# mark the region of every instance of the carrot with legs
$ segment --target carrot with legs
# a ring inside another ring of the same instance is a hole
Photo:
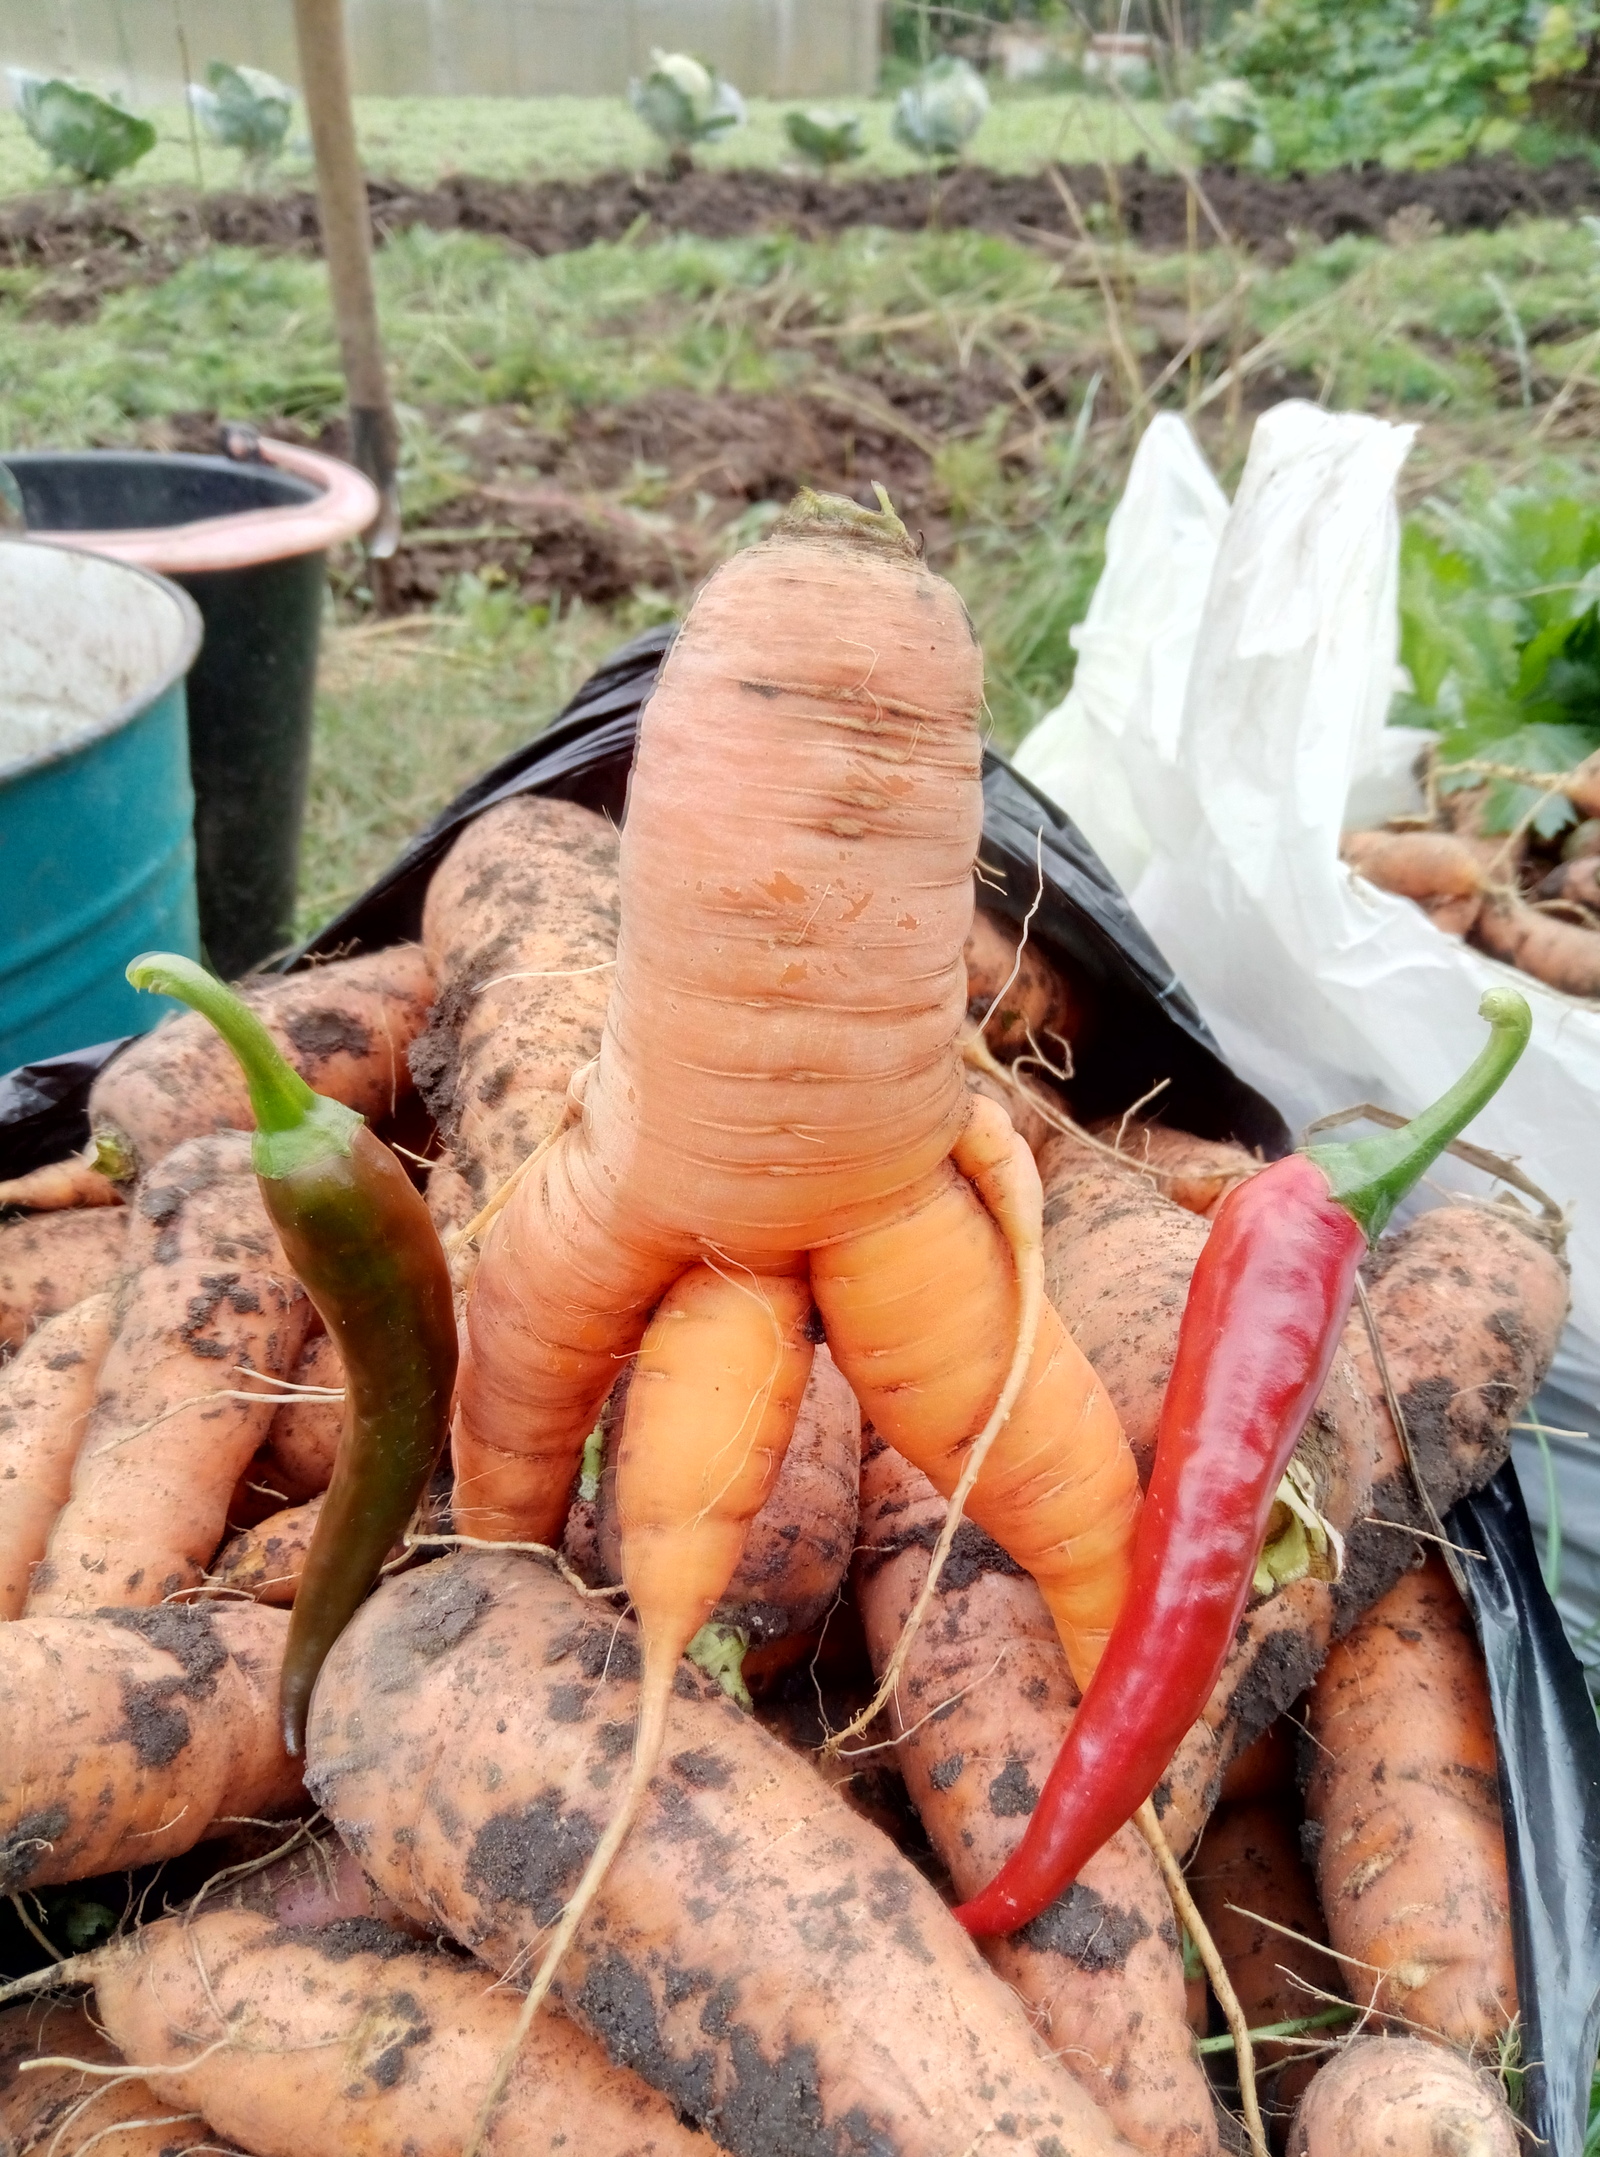
[[[805,497],[771,539],[722,569],[696,601],[642,722],[620,859],[621,926],[604,1036],[574,1121],[530,1167],[487,1232],[470,1302],[455,1437],[456,1519],[468,1535],[550,1543],[559,1532],[580,1450],[617,1371],[686,1276],[719,1324],[742,1332],[764,1302],[766,1336],[731,1427],[781,1462],[800,1389],[768,1368],[800,1370],[809,1281],[835,1361],[882,1428],[1042,1579],[1071,1656],[1086,1672],[1120,1602],[1138,1497],[1132,1461],[1094,1376],[1040,1300],[1037,1170],[1001,1110],[966,1095],[956,1045],[964,1014],[974,852],[981,825],[978,651],[956,597],[920,564],[896,518]],[[627,1458],[642,1460],[646,1388],[630,1396],[619,1490],[625,1581],[644,1615],[648,1666],[629,1807],[646,1787],[676,1657],[725,1590],[765,1478],[727,1454],[728,1414],[673,1410],[673,1458],[655,1444],[635,1493]],[[530,1996],[530,2012],[601,1873],[587,1872]],[[683,1534],[670,1572],[655,1563],[661,1523]],[[703,1511],[708,1486],[731,1494],[727,1517]],[[711,1400],[709,1379],[684,1372],[690,1399]]]
[[[18,1618],[24,1607],[34,1567],[45,1555],[51,1529],[70,1492],[73,1467],[88,1421],[110,1335],[112,1298],[107,1292],[88,1298],[42,1324],[10,1363],[0,1368],[0,1619]]]

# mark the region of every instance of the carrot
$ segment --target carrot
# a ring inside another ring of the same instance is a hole
[[[1019,930],[1009,921],[981,906],[975,912],[964,950],[969,1020],[982,1026],[984,1041],[996,1056],[1006,1060],[1028,1051],[1053,1065],[1070,1064],[1073,1042],[1080,1041],[1089,1027],[1090,1007],[1082,987],[1066,978],[1036,943],[1022,944]]]
[[[1485,869],[1473,847],[1456,833],[1424,830],[1396,831],[1346,831],[1341,840],[1340,855],[1359,876],[1383,890],[1415,901],[1446,932],[1464,936],[1477,920],[1485,889]]]
[[[1565,860],[1539,884],[1535,896],[1542,900],[1559,900],[1600,913],[1600,857],[1590,854]]]
[[[712,1616],[715,1623],[745,1632],[756,1649],[809,1634],[834,1604],[846,1574],[855,1540],[858,1502],[861,1426],[859,1406],[824,1347],[817,1350],[796,1417],[794,1436],[770,1494],[752,1520],[739,1562]],[[621,1530],[617,1497],[617,1443],[608,1446],[597,1508],[597,1581],[620,1580]],[[614,1392],[604,1419],[613,1434],[620,1431],[631,1382],[625,1379]]]
[[[0,2151],[11,2157],[86,2157],[91,2146],[107,2157],[177,2157],[199,2145],[219,2157],[231,2155],[207,2135],[195,2112],[176,2110],[156,2098],[148,2081],[126,2065],[81,2001],[18,2004],[0,2015]]]
[[[617,837],[606,820],[572,802],[524,794],[485,811],[460,836],[431,881],[422,924],[424,947],[439,982],[439,998],[427,1031],[413,1044],[412,1066],[448,1150],[449,1166],[469,1189],[475,1213],[562,1119],[569,1081],[598,1051],[614,960],[617,929]]]
[[[21,1615],[34,1566],[44,1557],[51,1529],[69,1494],[73,1465],[84,1435],[110,1333],[112,1297],[104,1291],[43,1322],[10,1363],[0,1368],[0,1620]]]
[[[127,1234],[126,1212],[76,1209],[56,1212],[0,1225],[0,1349],[16,1349],[36,1325],[88,1296],[113,1285],[120,1270]]]
[[[79,1207],[115,1206],[124,1202],[121,1190],[98,1166],[93,1155],[74,1157],[40,1167],[16,1178],[0,1181],[0,1208],[48,1211]]]
[[[344,1423],[344,1371],[335,1344],[325,1331],[317,1331],[306,1341],[292,1373],[290,1385],[272,1419],[258,1463],[260,1478],[293,1503],[303,1502],[328,1488]]]
[[[301,1829],[290,1846],[264,1866],[246,1868],[208,1882],[187,1906],[191,1914],[199,1908],[252,1911],[288,1927],[324,1926],[341,1920],[377,1919],[386,1926],[432,1938],[432,1929],[420,1928],[372,1884],[347,1846],[329,1831],[311,1832]]]
[[[252,1604],[107,1611],[94,1617],[23,1618],[0,1628],[0,1845],[0,1894],[151,1863],[189,1849],[232,1819],[282,1810],[299,1794],[299,1769],[282,1751],[277,1728],[276,1691],[288,1620]]]
[[[312,1087],[375,1119],[391,1112],[411,1086],[406,1051],[423,1024],[434,993],[431,972],[419,947],[406,944],[280,977],[254,977],[240,989],[289,1060]],[[141,1175],[182,1142],[227,1129],[254,1127],[246,1087],[231,1054],[202,1017],[184,1012],[136,1041],[105,1068],[90,1090],[89,1113],[101,1164],[117,1181]]]
[[[1600,998],[1600,932],[1545,914],[1510,894],[1493,893],[1486,898],[1476,924],[1477,941],[1492,955],[1576,999]]]
[[[230,1537],[209,1569],[208,1584],[277,1607],[292,1606],[322,1502],[321,1494],[304,1503],[278,1512]]]
[[[1204,1139],[1172,1127],[1106,1118],[1090,1126],[1092,1134],[1111,1146],[1153,1182],[1162,1194],[1181,1209],[1209,1219],[1227,1193],[1262,1167],[1260,1158],[1232,1141]]]
[[[581,1113],[534,1159],[488,1230],[468,1307],[454,1446],[457,1522],[470,1536],[548,1542],[561,1530],[578,1455],[620,1361],[645,1341],[624,1427],[619,1482],[624,1577],[645,1631],[647,1672],[633,1770],[610,1830],[549,1944],[525,2011],[532,2013],[648,1785],[677,1658],[724,1592],[788,1443],[810,1353],[811,1296],[838,1366],[880,1429],[1035,1572],[1080,1671],[1093,1666],[1125,1588],[1138,1494],[1131,1458],[1095,1378],[1039,1297],[1037,1171],[1003,1112],[965,1092],[958,1053],[981,797],[976,724],[982,665],[960,602],[916,558],[897,519],[805,496],[768,542],[735,558],[703,590],[668,659],[641,728],[620,859],[622,923],[601,1051],[581,1090]],[[696,1359],[673,1358],[668,1338],[679,1326],[705,1329]]]
[[[774,2150],[894,2150],[898,2157],[952,2157],[1008,2116],[1007,2148],[1041,2157],[1100,2157],[1122,2147],[1108,2124],[1056,2065],[1038,2056],[1023,2011],[984,1966],[930,1886],[801,1762],[692,1671],[679,1669],[671,1697],[666,1765],[558,1976],[561,1998],[618,2059],[635,2067],[736,2157],[769,2157]],[[523,1961],[566,1902],[627,1777],[627,1732],[639,1706],[640,1638],[628,1623],[583,1600],[537,1561],[508,1554],[463,1553],[390,1580],[365,1604],[329,1657],[311,1707],[308,1778],[320,1804],[380,1887],[416,1917],[441,1925],[498,1971]]]
[[[1437,1206],[1382,1243],[1369,1264],[1369,1295],[1388,1370],[1429,1495],[1440,1515],[1468,1492],[1486,1485],[1509,1455],[1511,1425],[1520,1417],[1549,1368],[1569,1307],[1569,1269],[1531,1218],[1510,1207],[1462,1203]],[[1422,1556],[1422,1547],[1398,1528],[1430,1528],[1394,1425],[1367,1331],[1358,1314],[1346,1334],[1347,1348],[1372,1408],[1376,1450],[1370,1519],[1357,1522],[1347,1541],[1345,1576],[1335,1592],[1341,1632]]]
[[[174,1918],[147,1926],[120,1952],[105,1956],[96,1987],[97,2009],[111,2034],[131,2057],[161,2064],[148,2080],[168,2102],[203,2113],[211,2127],[270,2157],[459,2157],[463,2119],[476,2109],[518,2008],[514,1994],[490,1986],[484,1973],[367,1917],[290,1930],[249,1911],[202,1912],[189,1923]],[[611,2066],[596,2041],[563,2019],[549,2018],[529,2043],[487,2147],[499,2157],[549,2157],[580,2149],[583,2157],[704,2157],[705,2139],[679,2123],[670,2104],[625,2068]]]
[[[250,1169],[249,1139],[241,1132],[187,1142],[150,1172],[130,1213],[128,1264],[94,1406],[75,1469],[71,1497],[55,1521],[47,1555],[33,1577],[29,1614],[59,1615],[113,1604],[147,1606],[197,1582],[226,1531],[228,1501],[277,1411],[279,1395],[265,1381],[289,1376],[310,1322],[310,1304],[288,1269]]]
[[[1515,2157],[1525,2147],[1493,2077],[1446,2050],[1408,2037],[1366,2037],[1347,2045],[1317,2074],[1299,2108],[1289,2139],[1287,2157],[1447,2157]]]
[[[1035,1157],[1050,1135],[1052,1127],[1042,1107],[1035,1105],[1038,1097],[1020,1080],[1013,1084],[1006,1083],[989,1071],[967,1064],[964,1081],[970,1091],[990,1099],[1005,1111],[1013,1126]]]
[[[1353,2000],[1465,2048],[1492,2051],[1517,2013],[1505,1848],[1499,1804],[1494,1728],[1483,1661],[1473,1628],[1441,1559],[1435,1555],[1392,1589],[1333,1650],[1309,1697],[1308,1727],[1313,1743],[1305,1806],[1314,1841],[1317,1879],[1331,1943],[1341,1957]]]
[[[1302,2018],[1323,2009],[1334,1965],[1314,1943],[1327,1940],[1315,1885],[1300,1848],[1298,1799],[1290,1784],[1253,1798],[1222,1804],[1210,1819],[1188,1869],[1189,1885],[1252,2030]],[[1316,2058],[1292,2046],[1258,2038],[1253,2045],[1262,2111],[1270,2127],[1283,2129],[1315,2070]]]
[[[1074,1713],[1078,1696],[1039,1590],[996,1545],[965,1523],[888,1712],[910,1795],[957,1893],[964,1898],[986,1883],[1015,1846]],[[984,1956],[1030,2010],[1046,2043],[1134,2148],[1155,2157],[1209,2157],[1219,2146],[1209,2090],[1189,2037],[1182,1958],[1169,1897],[1150,1849],[1131,1824],[1111,1839],[1054,1905],[1020,1933],[983,1942]],[[926,1479],[870,1433],[862,1467],[862,1532],[854,1584],[875,1668],[884,1668],[924,1578],[945,1508]]]
[[[1600,754],[1592,754],[1574,768],[1568,776],[1565,792],[1583,820],[1600,816]]]

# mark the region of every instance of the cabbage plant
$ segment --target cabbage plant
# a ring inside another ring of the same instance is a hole
[[[240,151],[249,184],[259,184],[285,143],[293,106],[293,90],[266,71],[214,60],[207,66],[208,87],[190,83],[188,90],[189,103],[208,136],[220,146]]]
[[[103,184],[134,165],[153,148],[158,137],[153,123],[128,111],[114,98],[104,97],[76,81],[12,68],[7,70],[16,108],[29,135],[50,159],[52,165],[84,184]]]
[[[1203,163],[1270,170],[1275,160],[1275,149],[1260,100],[1250,84],[1240,78],[1227,78],[1208,83],[1193,98],[1180,100],[1168,109],[1167,120],[1174,133],[1191,144]]]
[[[990,97],[981,78],[966,60],[944,54],[924,69],[916,81],[900,92],[892,121],[895,135],[904,146],[932,161],[957,159],[988,113]]]
[[[791,145],[809,162],[824,170],[861,156],[865,149],[860,116],[813,109],[791,109],[784,117],[785,132]]]
[[[634,111],[667,145],[675,164],[688,164],[694,144],[717,139],[746,120],[746,108],[739,91],[711,66],[688,55],[653,50],[651,71],[642,79],[630,80],[629,95]]]

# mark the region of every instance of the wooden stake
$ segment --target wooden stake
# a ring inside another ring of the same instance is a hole
[[[369,554],[380,560],[393,554],[399,535],[398,431],[384,362],[373,280],[369,211],[353,118],[348,46],[341,0],[293,0],[302,83],[315,158],[320,219],[350,413],[352,461],[370,476],[380,493],[379,519],[365,538]]]

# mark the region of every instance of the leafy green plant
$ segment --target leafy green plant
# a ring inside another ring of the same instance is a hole
[[[1174,133],[1191,145],[1203,163],[1247,167],[1269,171],[1275,160],[1274,144],[1260,100],[1251,85],[1240,77],[1218,79],[1204,86],[1195,96],[1177,101],[1168,109],[1167,120]]]
[[[746,120],[745,104],[737,89],[708,64],[685,54],[665,53],[658,49],[652,52],[652,69],[644,78],[630,81],[629,98],[635,112],[667,146],[675,165],[686,166],[695,144],[716,140]]]
[[[785,133],[792,146],[809,162],[824,170],[861,156],[865,149],[860,115],[844,114],[813,108],[789,110],[784,116]]]
[[[1322,166],[1378,158],[1394,167],[1430,166],[1512,146],[1531,113],[1536,89],[1585,68],[1600,28],[1600,9],[1593,0],[1261,0],[1247,13],[1240,12],[1213,52],[1215,63],[1249,82],[1264,101],[1279,166]]]
[[[147,120],[129,112],[118,102],[67,78],[49,77],[14,68],[7,70],[17,111],[29,135],[49,157],[52,166],[65,171],[82,184],[104,184],[139,161],[157,142],[156,128]]]
[[[214,143],[240,151],[248,183],[258,186],[285,142],[292,113],[294,92],[285,84],[265,71],[215,60],[207,66],[207,86],[188,84],[188,99],[197,118]]]
[[[905,147],[932,161],[956,160],[988,114],[990,99],[981,77],[966,61],[944,54],[923,70],[917,81],[899,92],[893,119],[894,135]]]
[[[1395,719],[1436,729],[1443,763],[1471,762],[1546,774],[1567,771],[1600,746],[1600,507],[1570,496],[1521,487],[1478,498],[1459,510],[1430,505],[1427,518],[1409,521],[1401,544],[1401,657],[1412,687],[1396,708]],[[1538,790],[1502,778],[1494,783],[1485,806],[1489,829],[1507,830],[1528,814],[1541,837],[1557,834],[1576,813],[1562,796],[1542,801]],[[1467,773],[1454,780],[1461,785],[1480,784],[1483,774]]]

